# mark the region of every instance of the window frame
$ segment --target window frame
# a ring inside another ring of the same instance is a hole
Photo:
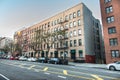
[[[73,12],[73,18],[76,18],[76,12]]]
[[[116,32],[116,27],[111,27],[109,28],[108,29],[108,33],[111,34],[115,34]]]
[[[108,3],[112,1],[113,0],[104,0],[104,3]]]
[[[82,46],[82,39],[78,39],[78,45],[81,46]]]
[[[114,58],[119,58],[120,56],[119,50],[111,50],[111,57]]]
[[[114,22],[115,20],[114,16],[110,16],[106,18],[106,20],[108,24]]]
[[[81,35],[82,34],[82,30],[80,29],[78,29],[78,35]]]
[[[113,6],[109,6],[105,8],[106,13],[110,13],[113,12]]]
[[[74,47],[78,46],[77,45],[77,40],[74,40]]]
[[[77,12],[77,17],[81,16],[81,13],[79,9]]]
[[[109,45],[112,46],[117,46],[118,44],[118,39],[116,38],[110,38],[109,41]]]
[[[78,22],[78,26],[82,25],[81,24],[81,20],[79,18]]]

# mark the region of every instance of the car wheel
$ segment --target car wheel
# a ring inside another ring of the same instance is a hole
[[[111,66],[110,65],[109,70],[115,71],[117,69],[113,66]]]

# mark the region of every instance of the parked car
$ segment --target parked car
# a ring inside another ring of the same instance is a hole
[[[6,59],[10,59],[11,56],[9,54]]]
[[[18,55],[16,58],[15,56],[15,60],[19,60],[19,59]]]
[[[28,60],[27,59],[27,57],[23,56],[22,55],[19,59],[19,60],[24,61]]]
[[[107,69],[112,70],[120,70],[120,61],[116,61],[118,62],[108,64],[107,67]]]
[[[29,61],[33,62],[37,61],[37,58],[36,58],[30,57],[32,58],[28,58],[27,61]]]
[[[42,58],[38,58],[37,61],[43,63],[47,63],[48,62],[48,58],[44,57],[40,57]]]
[[[58,58],[50,58],[50,60],[48,60],[48,63],[56,64],[60,64],[60,59]]]
[[[15,60],[15,57],[11,56],[10,57],[9,59],[11,60]]]
[[[48,63],[57,64],[64,64],[64,60],[59,58],[50,58],[50,60],[48,60]]]

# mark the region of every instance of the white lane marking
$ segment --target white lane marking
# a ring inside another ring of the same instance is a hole
[[[44,74],[50,75],[50,73],[45,72]]]
[[[7,80],[11,80],[9,79],[5,76],[1,74],[0,75],[0,76]]]
[[[67,77],[63,76],[58,75],[59,78],[67,79],[65,78]]]

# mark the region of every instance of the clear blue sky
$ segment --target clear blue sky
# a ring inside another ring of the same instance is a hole
[[[45,19],[54,15],[71,7],[76,5],[77,4],[82,2],[92,11],[94,16],[99,19],[100,19],[101,16],[100,13],[99,0],[0,0],[0,38],[2,35],[2,37],[4,36],[9,37],[13,37],[14,32],[15,32],[25,26],[28,26],[33,24],[37,22]]]

